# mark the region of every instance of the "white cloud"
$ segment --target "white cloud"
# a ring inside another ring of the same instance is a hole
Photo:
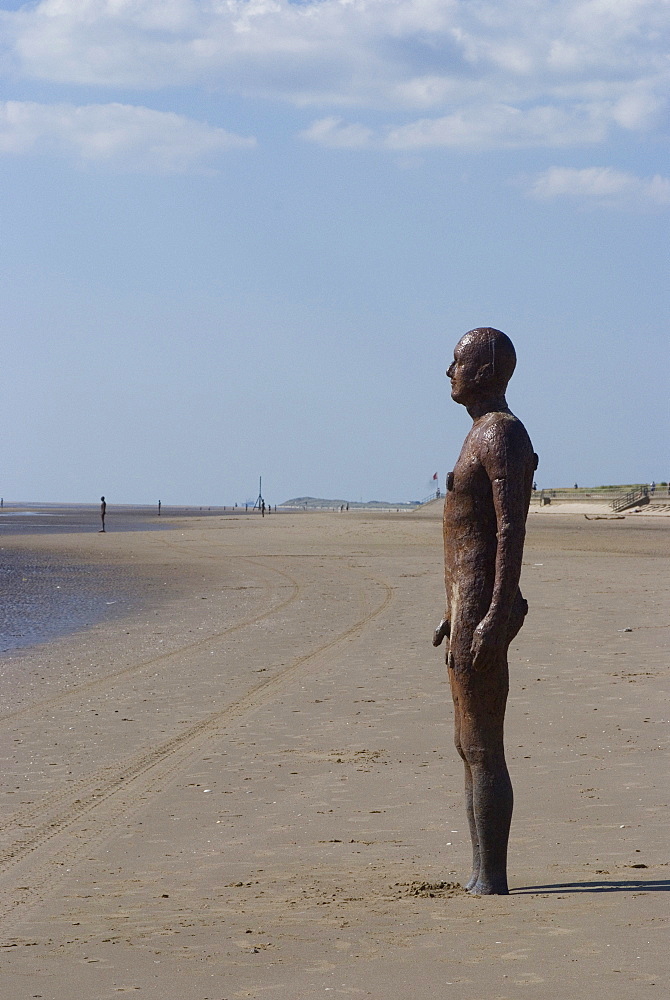
[[[602,141],[606,134],[606,117],[595,108],[574,108],[571,115],[563,109],[550,106],[538,106],[523,110],[503,103],[485,106],[469,106],[453,114],[436,118],[425,118],[400,126],[374,131],[359,124],[349,124],[337,116],[320,119],[300,134],[302,138],[331,148],[344,147],[369,147],[399,151],[413,151],[432,148],[449,148],[465,150],[481,150],[495,148],[558,147],[574,144],[590,144]]]
[[[96,164],[123,170],[173,173],[197,169],[226,150],[254,146],[255,139],[244,138],[170,112],[161,112],[146,108],[115,103],[78,106],[67,104],[48,105],[31,102],[8,101],[0,103],[0,154],[24,154],[32,152],[57,152],[83,165]]]
[[[307,129],[300,133],[300,137],[329,148],[362,148],[372,144],[373,136],[372,130],[360,124],[347,124],[337,117],[327,117],[316,121]]]
[[[431,147],[447,147],[476,149],[497,148],[511,148],[523,146],[560,146],[575,143],[590,143],[602,140],[605,134],[603,124],[597,115],[576,109],[570,114],[562,109],[549,106],[537,106],[524,110],[505,104],[494,104],[481,108],[467,108],[454,114],[434,119],[424,119],[390,130],[384,140],[384,145],[394,149],[413,149]]]
[[[670,179],[659,175],[649,178],[643,178],[608,167],[595,167],[579,169],[560,167],[552,167],[538,175],[530,185],[529,194],[536,199],[545,200],[567,197],[612,206],[638,205],[644,203],[660,206],[670,206]]]
[[[652,130],[662,119],[670,84],[668,0],[566,0],[529,4],[527,0],[307,0],[297,3],[290,0],[43,0],[0,15],[0,43],[12,58],[16,74],[56,83],[146,89],[200,84],[224,92],[318,106],[328,112],[346,107],[375,108],[402,114],[432,111],[434,117],[402,125],[376,143],[401,148],[425,145],[541,145],[545,133],[549,145],[598,141],[614,130]],[[363,145],[374,141],[357,127],[341,123],[322,134],[322,142]],[[511,133],[495,124],[506,114],[499,109],[508,108]]]

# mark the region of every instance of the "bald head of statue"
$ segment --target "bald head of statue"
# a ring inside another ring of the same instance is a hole
[[[501,331],[490,327],[472,329],[460,339],[454,351],[454,360],[446,372],[452,383],[451,393],[453,400],[466,406],[473,402],[486,398],[504,397],[505,391],[516,365],[516,353],[510,338]]]

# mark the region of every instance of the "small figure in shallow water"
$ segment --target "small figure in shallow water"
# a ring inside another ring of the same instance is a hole
[[[453,471],[448,475],[444,509],[446,613],[433,635],[434,646],[448,638],[447,662],[455,716],[455,744],[464,763],[466,808],[473,850],[473,871],[465,888],[476,894],[507,894],[507,850],[514,796],[505,760],[503,740],[504,717],[509,684],[507,657],[508,646],[521,627],[528,608],[519,588],[526,520],[537,459],[523,424],[508,409],[505,390],[516,364],[514,347],[506,334],[491,328],[478,328],[467,333],[455,347],[454,360],[447,371],[453,399],[467,408],[473,422]]]
[[[105,532],[106,501],[104,496],[101,496],[101,501],[100,510],[102,526],[99,533]]]

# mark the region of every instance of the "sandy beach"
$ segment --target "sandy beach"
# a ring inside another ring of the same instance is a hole
[[[661,998],[668,987],[669,785],[667,773],[670,517],[631,516],[620,520],[586,520],[584,511],[532,510],[521,582],[531,613],[510,651],[511,688],[505,740],[515,793],[508,897],[471,898],[457,884],[469,874],[469,843],[462,799],[462,768],[452,744],[450,700],[442,650],[431,648],[431,633],[443,610],[440,507],[427,514],[348,513],[192,518],[168,531],[6,537],[5,547],[112,567],[143,586],[144,601],[129,614],[55,641],[0,656],[1,747],[3,760],[0,847],[0,983],[10,1000],[97,1000],[126,994],[152,1000],[307,1000],[329,996],[469,1000]]]

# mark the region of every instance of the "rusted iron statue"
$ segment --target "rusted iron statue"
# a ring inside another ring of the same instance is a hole
[[[507,851],[513,804],[512,787],[505,760],[503,740],[504,716],[509,685],[507,649],[523,624],[528,607],[519,589],[526,520],[537,459],[523,424],[508,408],[504,391],[517,363],[514,347],[506,334],[491,328],[479,328],[466,333],[454,349],[454,360],[447,371],[453,400],[465,406],[474,421],[453,471],[448,475],[444,511],[446,614],[433,635],[434,646],[448,639],[447,662],[455,716],[455,743],[465,767],[465,800],[473,852],[473,871],[465,887],[474,894],[507,894]]]

